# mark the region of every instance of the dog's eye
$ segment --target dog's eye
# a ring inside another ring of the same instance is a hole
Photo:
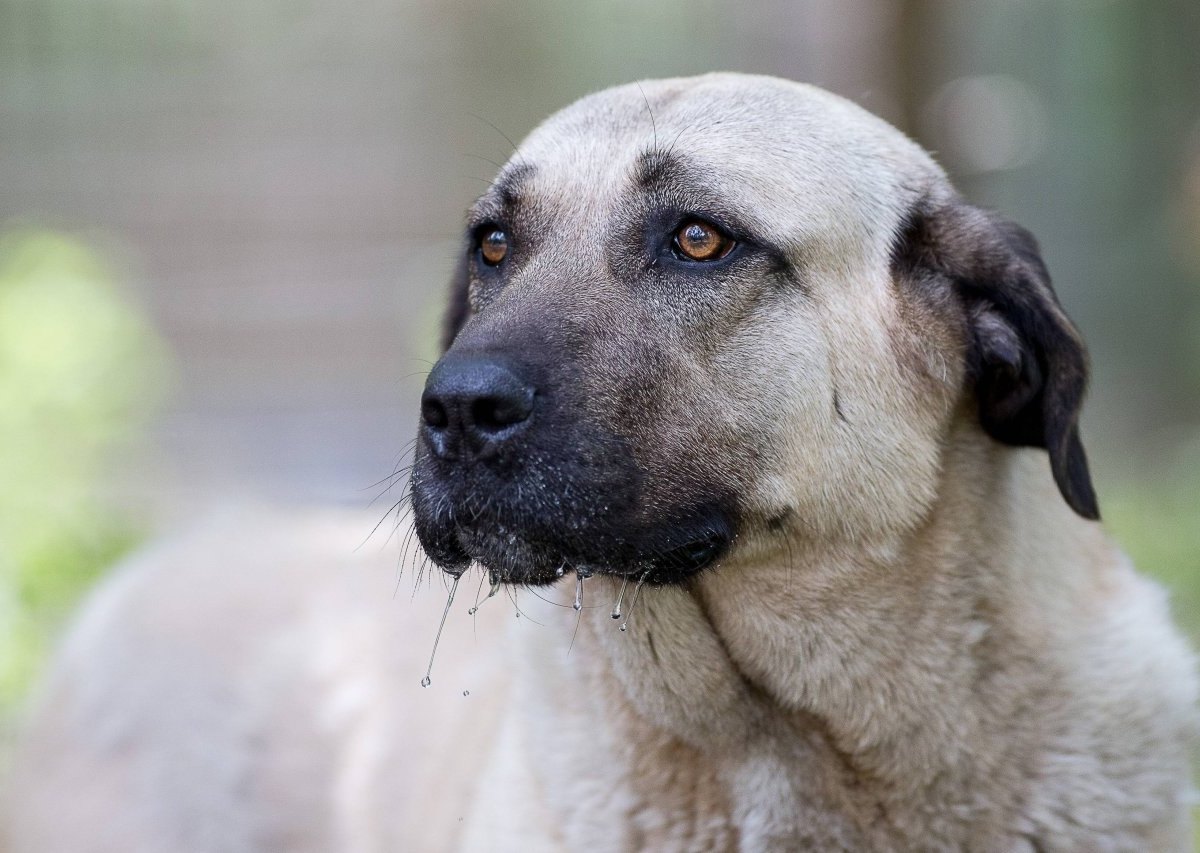
[[[483,261],[490,266],[496,266],[504,260],[508,252],[508,238],[506,232],[497,228],[484,233],[480,243],[480,250]]]
[[[724,257],[733,249],[735,242],[713,226],[704,222],[694,220],[685,223],[675,234],[674,243],[678,252],[689,259],[697,261],[713,261]]]

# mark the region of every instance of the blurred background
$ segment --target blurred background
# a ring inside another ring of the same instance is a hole
[[[593,89],[642,78],[727,69],[769,73],[817,83],[880,113],[935,151],[969,198],[1003,211],[1039,235],[1061,298],[1091,344],[1095,380],[1084,423],[1106,520],[1142,567],[1169,584],[1180,622],[1200,640],[1200,51],[1200,3],[1192,0],[772,0],[738,5],[707,0],[534,0],[517,4],[495,0],[0,0],[0,745],[58,630],[81,594],[117,560],[157,531],[222,505],[253,499],[366,507],[415,430],[415,399],[435,348],[437,318],[463,211],[523,135],[545,115]]]

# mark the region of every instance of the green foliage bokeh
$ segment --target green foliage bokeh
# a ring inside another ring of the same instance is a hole
[[[89,245],[68,235],[22,227],[0,235],[0,723],[7,719],[36,673],[56,628],[86,585],[138,540],[138,530],[102,495],[107,463],[115,451],[135,438],[161,396],[168,374],[166,348],[137,304],[119,288],[112,271]]]
[[[1161,582],[1170,592],[1173,615],[1196,647],[1200,647],[1200,434],[1170,450],[1163,470],[1147,471],[1139,476],[1129,476],[1102,494],[1102,509],[1107,529],[1131,557],[1136,568]]]

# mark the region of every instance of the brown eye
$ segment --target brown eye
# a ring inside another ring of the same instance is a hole
[[[706,223],[698,221],[691,221],[683,225],[675,234],[675,245],[684,256],[692,260],[701,261],[717,260],[727,255],[736,244],[714,227]]]
[[[482,257],[485,263],[491,266],[497,265],[504,260],[508,252],[508,238],[505,231],[498,229],[485,233],[481,241],[480,249]]]

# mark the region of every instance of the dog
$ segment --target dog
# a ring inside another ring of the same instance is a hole
[[[1191,652],[1171,624],[1163,591],[1138,575],[1104,533],[1078,425],[1087,379],[1085,345],[1055,296],[1034,239],[1021,228],[963,200],[928,153],[880,119],[823,90],[767,77],[718,74],[621,86],[585,98],[550,118],[524,141],[471,211],[446,323],[445,352],[426,380],[411,482],[413,531],[449,586],[445,608],[424,600],[419,632],[400,630],[384,589],[391,573],[319,571],[335,534],[312,546],[315,520],[232,561],[244,590],[187,594],[221,562],[223,532],[147,557],[100,591],[60,654],[17,767],[16,850],[1168,851],[1189,849],[1189,752],[1194,742],[1196,687]],[[464,577],[514,597],[516,611],[476,594],[477,641],[446,622]],[[410,639],[448,630],[433,671]]]

